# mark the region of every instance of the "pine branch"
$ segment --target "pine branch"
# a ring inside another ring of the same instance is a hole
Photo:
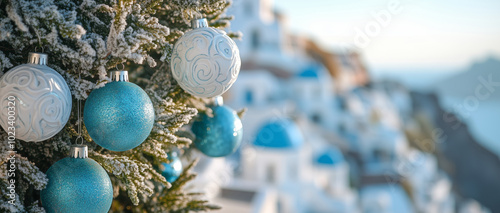
[[[171,208],[165,209],[169,212],[176,212],[203,211],[220,209],[220,207],[213,205],[208,204],[208,201],[204,200],[199,200],[196,198],[203,194],[199,193],[188,193],[182,190],[187,183],[196,177],[196,174],[192,173],[191,170],[198,161],[199,160],[193,160],[184,170],[177,180],[173,183],[171,188],[164,190],[160,195],[160,203],[164,205],[161,206],[167,206]]]
[[[92,152],[91,157],[101,164],[101,166],[110,173],[118,178],[124,185],[127,189],[128,194],[132,201],[134,205],[139,205],[139,195],[141,194],[148,197],[153,194],[153,188],[145,184],[145,181],[153,178],[168,187],[170,187],[170,185],[163,176],[159,175],[156,171],[155,172],[149,164],[140,162],[136,160],[131,159],[126,156],[110,156],[102,155],[98,153]]]
[[[44,212],[39,201],[39,191],[48,183],[43,172],[60,159],[67,157],[70,145],[74,142],[77,135],[77,124],[76,101],[86,99],[92,90],[102,87],[108,81],[107,72],[122,63],[126,64],[131,76],[147,91],[155,107],[155,123],[150,136],[140,147],[124,152],[110,152],[93,143],[84,126],[82,135],[89,148],[90,157],[102,165],[109,173],[113,184],[115,198],[111,212],[131,211],[136,212],[181,212],[211,210],[219,208],[197,198],[202,194],[186,192],[184,186],[197,175],[188,172],[194,164],[189,164],[177,181],[171,184],[155,170],[160,163],[168,161],[166,153],[179,148],[188,148],[192,142],[186,127],[199,112],[210,112],[206,105],[210,100],[194,97],[183,91],[172,77],[169,64],[173,46],[179,37],[191,29],[190,20],[199,15],[208,19],[212,27],[227,28],[232,17],[223,15],[230,4],[224,0],[173,0],[169,1],[157,0],[124,0],[114,1],[92,0],[56,0],[9,0],[0,2],[0,77],[10,68],[25,63],[28,52],[44,49],[49,55],[49,66],[61,74],[68,84],[74,97],[72,114],[64,130],[49,140],[39,143],[17,141],[19,175],[20,174],[16,206],[8,204],[6,198],[6,178],[0,175],[0,212]],[[5,175],[6,167],[5,157],[1,154],[6,153],[5,132],[0,128],[0,136],[3,140],[0,146],[0,172]],[[233,37],[238,34],[228,33]],[[77,77],[81,72],[81,80]]]

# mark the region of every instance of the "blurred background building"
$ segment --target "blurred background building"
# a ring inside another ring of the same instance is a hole
[[[240,0],[227,12],[238,17],[232,22],[231,31],[242,31],[244,38],[238,43],[242,60],[242,67],[238,80],[224,97],[225,103],[235,109],[248,108],[243,120],[244,132],[243,145],[237,153],[227,158],[203,158],[197,168],[199,176],[195,184],[206,192],[211,200],[225,207],[219,212],[291,213],[314,212],[329,212],[398,213],[403,212],[450,213],[500,212],[499,192],[500,164],[498,157],[499,149],[493,152],[483,144],[496,144],[498,136],[499,103],[500,78],[494,75],[500,70],[500,61],[491,58],[473,65],[469,70],[447,79],[424,92],[413,90],[398,82],[372,78],[359,50],[346,48],[325,48],[313,39],[288,32],[286,15],[275,11],[272,0]],[[480,109],[483,114],[472,114]]]

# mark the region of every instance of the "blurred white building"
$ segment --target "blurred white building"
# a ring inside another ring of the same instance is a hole
[[[286,22],[285,17],[281,15],[274,10],[274,1],[270,0],[239,0],[233,2],[232,7],[228,9],[228,14],[234,15],[235,19],[231,23],[231,31],[239,31],[243,33],[243,37],[240,41],[236,41],[240,51],[240,55],[244,64],[245,65],[256,63],[262,66],[280,66],[282,69],[295,71],[297,63],[302,63],[296,59],[304,60],[303,53],[297,52],[301,48],[294,48],[291,38],[286,30]]]
[[[228,158],[203,158],[196,169],[199,174],[195,188],[204,188],[210,200],[225,207],[218,212],[287,213],[320,212],[353,212],[402,213],[407,212],[450,213],[455,211],[455,202],[449,178],[438,169],[436,160],[432,155],[423,153],[411,147],[404,132],[405,121],[411,118],[411,101],[407,91],[396,87],[385,88],[383,84],[367,86],[369,79],[357,53],[326,53],[310,42],[287,34],[284,16],[274,12],[272,0],[236,0],[228,13],[235,16],[230,30],[244,33],[243,40],[237,42],[239,47],[243,66],[237,81],[224,96],[226,104],[235,109],[248,108],[243,121],[244,130],[242,147],[235,155]]]

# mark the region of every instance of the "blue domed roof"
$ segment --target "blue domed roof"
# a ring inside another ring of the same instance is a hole
[[[286,119],[280,119],[275,121],[271,121],[262,126],[258,132],[253,144],[258,147],[273,148],[296,148],[300,147],[303,143],[303,137],[301,132],[299,128],[293,121]]]
[[[344,162],[344,157],[341,151],[334,147],[331,147],[326,150],[322,151],[319,155],[316,156],[315,161],[316,164],[325,165],[335,165],[339,163]]]
[[[311,65],[307,67],[304,70],[296,75],[299,77],[306,78],[314,78],[318,79],[319,78],[318,73],[321,68],[319,65]]]

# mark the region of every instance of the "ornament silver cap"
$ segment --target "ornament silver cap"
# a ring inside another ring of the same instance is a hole
[[[85,145],[72,145],[70,149],[70,157],[73,158],[88,158],[88,147]]]
[[[199,28],[208,27],[208,22],[206,18],[202,18],[200,19],[194,19],[191,21],[191,25],[193,29]]]
[[[214,102],[213,105],[216,106],[222,106],[223,104],[223,97],[221,96],[217,96],[214,98]]]
[[[44,53],[32,52],[30,52],[28,56],[28,63],[31,64],[46,65],[48,60],[48,55]]]
[[[111,81],[115,82],[116,81],[122,81],[129,82],[128,73],[128,71],[111,71],[110,73]]]

